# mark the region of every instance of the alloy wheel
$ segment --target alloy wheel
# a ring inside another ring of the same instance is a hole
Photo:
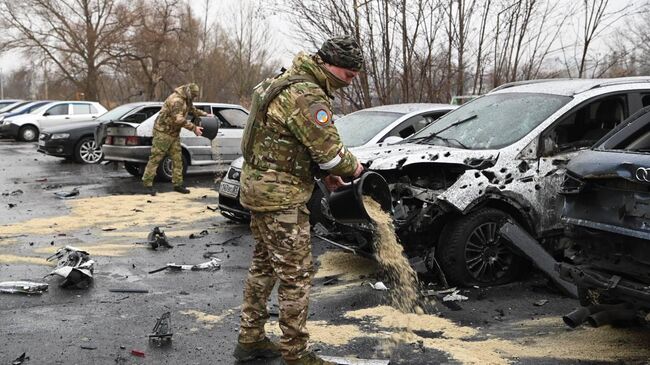
[[[92,164],[96,163],[100,161],[103,155],[103,153],[100,148],[98,148],[94,140],[87,140],[82,142],[79,148],[79,154],[84,163]]]
[[[486,222],[475,228],[469,236],[466,243],[465,254],[465,260],[467,269],[474,279],[481,282],[493,282],[504,276],[508,271],[513,262],[514,256],[507,246],[506,240],[498,233],[498,226],[496,222]]]

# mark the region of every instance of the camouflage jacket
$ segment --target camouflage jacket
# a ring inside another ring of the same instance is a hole
[[[181,128],[185,128],[193,131],[195,127],[194,124],[186,120],[188,114],[195,116],[204,116],[208,114],[195,108],[192,104],[189,92],[184,85],[175,89],[173,93],[166,99],[154,125],[154,132],[162,133],[174,137],[178,137],[180,133]]]
[[[314,186],[313,167],[317,166],[321,169],[340,176],[352,176],[357,165],[357,160],[343,145],[333,123],[330,98],[333,91],[332,82],[318,63],[322,61],[317,57],[300,52],[294,60],[292,68],[275,78],[264,81],[255,88],[253,95],[253,105],[242,142],[245,161],[241,178],[241,204],[253,211],[265,212],[285,209],[304,205],[310,199]],[[312,81],[302,80],[291,84],[284,89],[269,103],[266,115],[259,115],[259,101],[264,99],[266,92],[272,89],[273,85],[291,77],[303,77]]]

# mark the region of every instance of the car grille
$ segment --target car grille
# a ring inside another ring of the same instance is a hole
[[[241,174],[241,170],[230,167],[227,174],[228,179],[234,180],[236,181],[240,181]]]

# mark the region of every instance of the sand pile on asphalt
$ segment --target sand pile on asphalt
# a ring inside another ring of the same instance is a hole
[[[375,257],[380,267],[384,270],[390,281],[389,286],[389,296],[392,306],[404,312],[418,313],[422,313],[422,309],[418,306],[418,289],[417,274],[410,265],[403,253],[403,247],[398,241],[390,215],[381,208],[380,204],[368,196],[364,196],[363,199],[365,207],[369,215],[374,222],[376,229],[375,239],[373,243],[375,252]]]
[[[358,256],[348,252],[336,251],[328,251],[318,257],[320,265],[314,278],[321,278],[331,276],[337,276],[339,279],[348,281],[360,279],[360,277],[367,276],[373,273],[377,270],[377,266],[374,261]]]
[[[215,215],[211,211],[209,216],[205,214],[207,204],[201,198],[205,196],[216,198],[216,192],[210,189],[202,188],[193,188],[190,194],[185,195],[174,192],[162,193],[154,197],[146,195],[121,195],[75,199],[67,201],[70,210],[70,214],[43,218],[38,218],[9,225],[0,226],[0,236],[7,236],[27,233],[34,234],[68,233],[82,229],[91,229],[114,228],[120,230],[141,226],[162,225],[173,222],[177,227],[184,224],[192,224],[202,217],[211,217]]]

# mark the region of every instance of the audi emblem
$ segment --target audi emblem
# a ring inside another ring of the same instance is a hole
[[[636,171],[635,175],[637,179],[638,180],[642,182],[650,182],[650,168],[639,167]]]

